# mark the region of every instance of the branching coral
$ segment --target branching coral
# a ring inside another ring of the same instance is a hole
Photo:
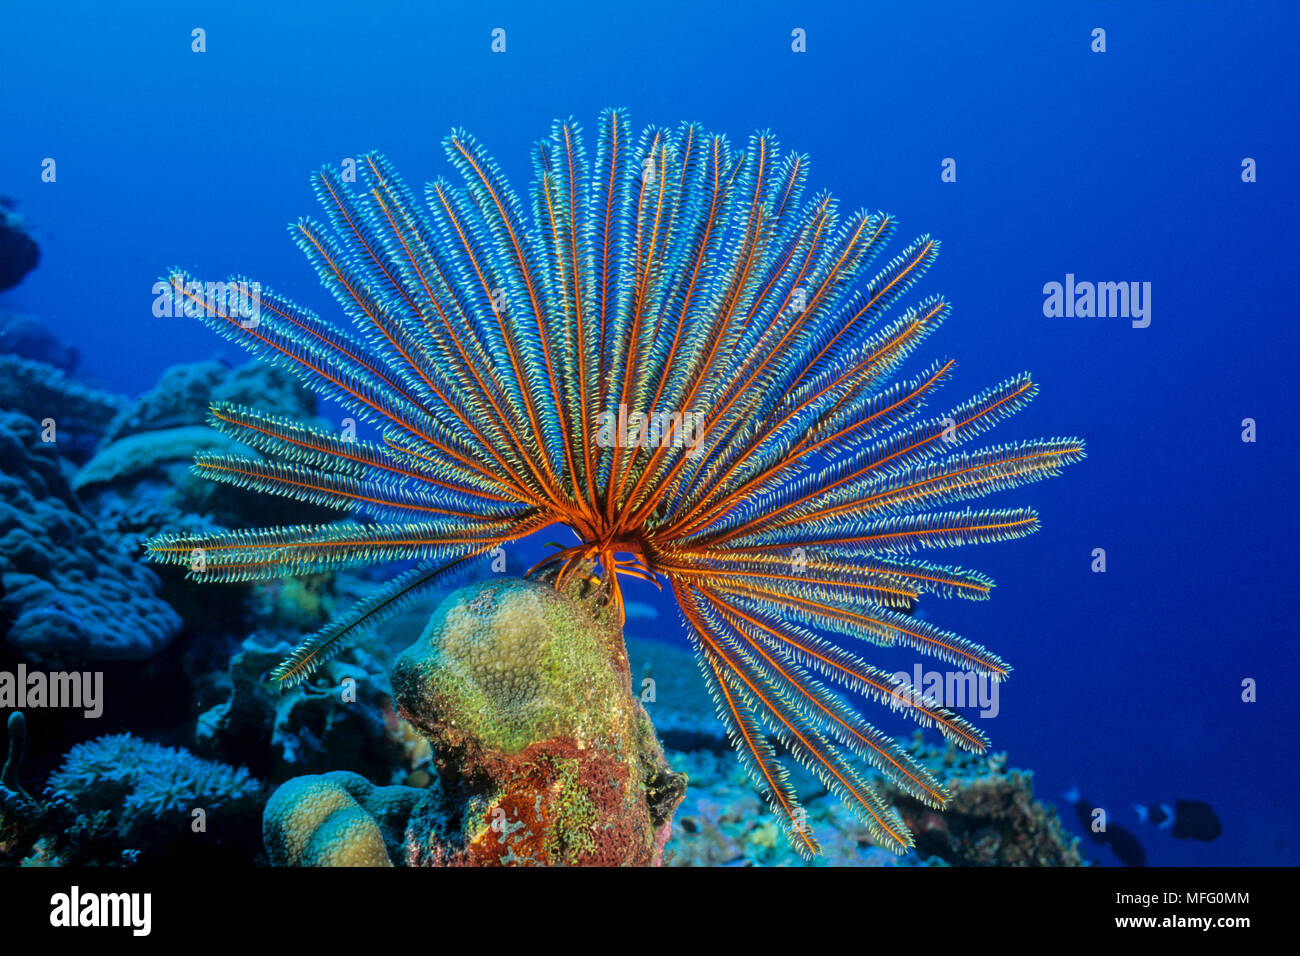
[[[254,818],[260,786],[244,769],[198,758],[185,750],[146,742],[130,734],[104,736],[74,746],[46,783],[49,800],[66,820],[66,845],[60,857],[62,863],[103,862],[103,854],[120,858],[124,846],[144,861],[180,857],[191,861],[245,855],[249,851],[249,821]]]

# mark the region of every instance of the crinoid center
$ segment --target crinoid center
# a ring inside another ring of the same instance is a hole
[[[671,772],[643,707],[633,695],[622,635],[599,607],[530,580],[500,579],[459,589],[446,598],[421,635],[396,661],[392,677],[398,711],[431,741],[445,793],[457,797],[412,831],[426,834],[420,846],[407,846],[411,862],[441,864],[652,864],[660,862],[673,813],[684,794],[685,777]]]

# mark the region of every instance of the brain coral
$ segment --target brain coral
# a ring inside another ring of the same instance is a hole
[[[333,772],[322,775],[308,775],[294,778],[278,788],[267,803],[263,816],[263,841],[272,864],[280,866],[392,866],[390,851],[399,848],[406,819],[424,791],[402,786],[377,787],[353,772]]]
[[[158,579],[116,540],[106,536],[84,515],[61,470],[55,445],[43,442],[37,423],[18,413],[0,413],[0,554],[5,618],[11,621],[7,642],[31,656],[69,655],[86,660],[145,659],[167,644],[181,628],[180,617],[156,595]]]

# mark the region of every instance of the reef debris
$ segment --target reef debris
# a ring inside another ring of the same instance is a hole
[[[359,646],[325,665],[310,681],[282,693],[266,676],[285,653],[289,645],[260,634],[249,637],[231,660],[224,699],[199,715],[195,732],[196,748],[200,754],[247,765],[254,774],[271,782],[348,767],[374,779],[403,780],[421,760],[412,754],[411,735],[394,714],[388,677],[377,662]]]
[[[828,836],[823,852],[811,865],[852,866],[1088,866],[1077,839],[1064,830],[1055,807],[1033,797],[1033,773],[1007,767],[1006,753],[976,755],[927,743],[918,734],[901,745],[946,783],[953,797],[950,807],[941,813],[900,790],[885,784],[884,795],[917,837],[915,849],[900,858],[881,849],[869,831],[807,773],[797,769],[790,777],[807,809],[810,823]],[[692,789],[675,819],[673,836],[667,846],[667,863],[676,866],[751,866],[808,865],[787,846],[731,761],[712,749],[679,754],[670,750],[668,758],[691,774]]]
[[[886,795],[916,835],[916,851],[922,858],[937,857],[952,865],[977,866],[1079,866],[1088,865],[1080,850],[1080,840],[1064,830],[1055,807],[1034,798],[1032,772],[1009,768],[1005,751],[981,755],[928,743],[918,731],[905,748],[915,758],[932,769],[949,787],[953,799],[944,812],[936,812],[895,786],[886,786]]]

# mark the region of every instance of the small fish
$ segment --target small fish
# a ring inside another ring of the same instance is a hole
[[[1150,824],[1161,830],[1171,830],[1174,838],[1185,839],[1189,838],[1207,842],[1212,841],[1221,835],[1223,831],[1221,823],[1215,811],[1207,802],[1190,800],[1175,800],[1172,806],[1166,803],[1146,805],[1135,804],[1134,808],[1140,822]]]
[[[1135,835],[1125,827],[1110,821],[1108,813],[1105,829],[1099,831],[1093,828],[1093,814],[1097,807],[1093,804],[1081,798],[1079,790],[1072,786],[1063,796],[1072,805],[1079,823],[1085,834],[1095,843],[1108,846],[1122,864],[1129,867],[1144,867],[1147,861],[1146,853]]]
[[[1106,834],[1092,829],[1093,819],[1092,815],[1094,808],[1088,802],[1081,799],[1079,789],[1072,787],[1063,794],[1064,798],[1073,808],[1076,814],[1076,818],[1085,835],[1089,837],[1093,842],[1104,845],[1106,841]]]
[[[1144,867],[1147,861],[1146,853],[1134,834],[1126,828],[1116,823],[1108,823],[1106,833],[1107,843],[1114,854],[1126,867]]]

